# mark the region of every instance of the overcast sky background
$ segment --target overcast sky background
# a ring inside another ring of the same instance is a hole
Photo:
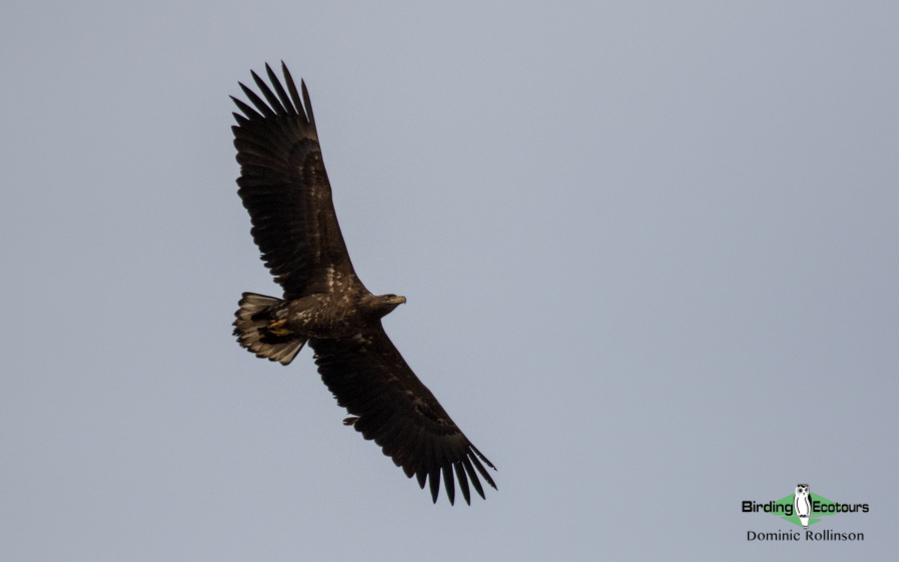
[[[0,156],[3,202],[0,206],[0,342],[0,559],[13,561],[470,560],[703,559],[886,559],[899,549],[897,463],[899,332],[899,5],[894,2],[469,2],[292,2],[4,2],[0,10]],[[373,445],[347,426],[305,349],[288,368],[252,357],[235,343],[230,326],[241,291],[279,294],[249,236],[250,221],[237,195],[230,96],[257,71],[282,59],[309,87],[340,223],[357,271],[370,290],[409,298],[384,323],[394,343],[472,441],[496,464],[499,491],[450,507],[443,494],[437,504]],[[811,529],[865,533],[864,543],[748,543],[747,531],[799,530],[772,515],[740,513],[742,500],[776,501],[800,483],[834,502],[870,504],[870,514],[834,516]]]

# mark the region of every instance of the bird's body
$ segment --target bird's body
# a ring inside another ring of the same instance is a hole
[[[469,482],[483,498],[479,475],[496,488],[482,463],[494,466],[467,440],[433,395],[414,374],[382,329],[381,318],[406,301],[403,296],[371,294],[357,277],[341,235],[322,158],[309,96],[302,83],[302,100],[286,66],[282,66],[286,90],[269,66],[265,65],[272,89],[253,72],[253,78],[266,101],[241,83],[244,92],[254,107],[234,98],[243,115],[233,114],[238,123],[233,129],[241,172],[238,192],[252,219],[252,234],[268,267],[284,290],[284,299],[244,292],[234,324],[239,344],[259,356],[288,365],[307,342],[314,350],[319,373],[339,402],[353,416],[344,421],[369,439],[373,439],[409,477],[416,476],[422,488],[427,480],[435,503],[442,478],[452,504],[457,479],[466,502],[470,502]]]
[[[296,354],[275,357],[269,346],[276,347],[295,342],[304,342],[310,339],[333,339],[355,335],[391,311],[397,306],[405,302],[405,298],[393,295],[375,296],[364,290],[348,292],[318,293],[288,301],[251,293],[245,293],[240,303],[241,307],[236,314],[235,331],[241,344],[261,357],[277,360],[287,365]]]

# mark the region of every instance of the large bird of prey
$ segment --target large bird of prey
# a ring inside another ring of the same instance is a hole
[[[240,86],[251,105],[232,97],[242,114],[233,113],[238,125],[232,127],[241,173],[238,192],[253,222],[251,232],[269,269],[284,291],[283,299],[244,292],[237,311],[234,332],[241,346],[261,357],[288,365],[308,341],[322,379],[350,416],[343,422],[375,441],[410,478],[415,475],[422,489],[429,482],[432,499],[436,504],[442,475],[449,502],[454,503],[456,479],[466,502],[470,504],[469,481],[481,497],[485,498],[479,475],[493,488],[497,488],[483,464],[495,469],[459,429],[426,386],[413,373],[383,329],[380,319],[407,300],[400,295],[372,295],[357,277],[339,227],[332,200],[332,193],[323,162],[310,100],[305,84],[301,81],[302,99],[286,66],[282,63],[286,89],[267,63],[266,68],[271,88],[253,71],[252,75],[261,97],[241,82]]]

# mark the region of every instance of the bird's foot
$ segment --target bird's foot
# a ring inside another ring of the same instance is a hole
[[[287,321],[286,319],[282,319],[273,322],[268,325],[268,332],[276,336],[288,336],[294,334],[290,329],[286,328]]]

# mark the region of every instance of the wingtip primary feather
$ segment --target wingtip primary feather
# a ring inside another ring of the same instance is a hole
[[[231,98],[235,104],[245,116],[249,120],[259,119],[263,119],[262,115],[240,99],[231,96]]]
[[[282,70],[290,97],[299,114],[301,114],[308,122],[312,123],[310,117],[306,112],[302,103],[294,81],[290,72],[285,63],[282,60]]]
[[[283,87],[277,76],[268,63],[265,64],[266,69],[266,73],[280,100],[282,105],[289,114],[293,116],[297,116],[297,111]]]
[[[482,486],[468,456],[465,456],[462,461],[471,483],[482,499],[486,499]]]
[[[470,505],[470,491],[468,485],[468,480],[463,466],[461,461],[457,461],[453,466],[464,498],[467,504]]]
[[[436,504],[437,500],[439,496],[440,486],[440,480],[441,470],[439,466],[434,466],[428,475],[429,482],[430,486],[430,490],[432,497],[433,502]]]
[[[443,473],[443,478],[447,496],[451,505],[454,505],[455,492],[455,488],[454,484],[455,482],[452,470],[452,464],[445,464],[442,469]]]
[[[473,463],[478,470],[482,477],[486,480],[489,485],[495,489],[497,489],[496,485],[492,478],[478,459],[477,456],[470,456]],[[484,459],[489,465],[490,463]]]
[[[239,85],[250,102],[257,108],[259,112],[267,118],[274,117],[276,116],[275,111],[270,107],[251,89],[239,81]],[[254,72],[254,77],[258,79]]]
[[[301,79],[301,87],[305,108],[310,123],[314,128],[315,122],[314,115],[312,109],[311,100],[306,86],[304,80]]]
[[[265,97],[269,107],[276,113],[283,113],[287,111],[282,105],[279,99],[265,82],[256,72],[251,70],[251,74],[257,86],[264,96]]]

